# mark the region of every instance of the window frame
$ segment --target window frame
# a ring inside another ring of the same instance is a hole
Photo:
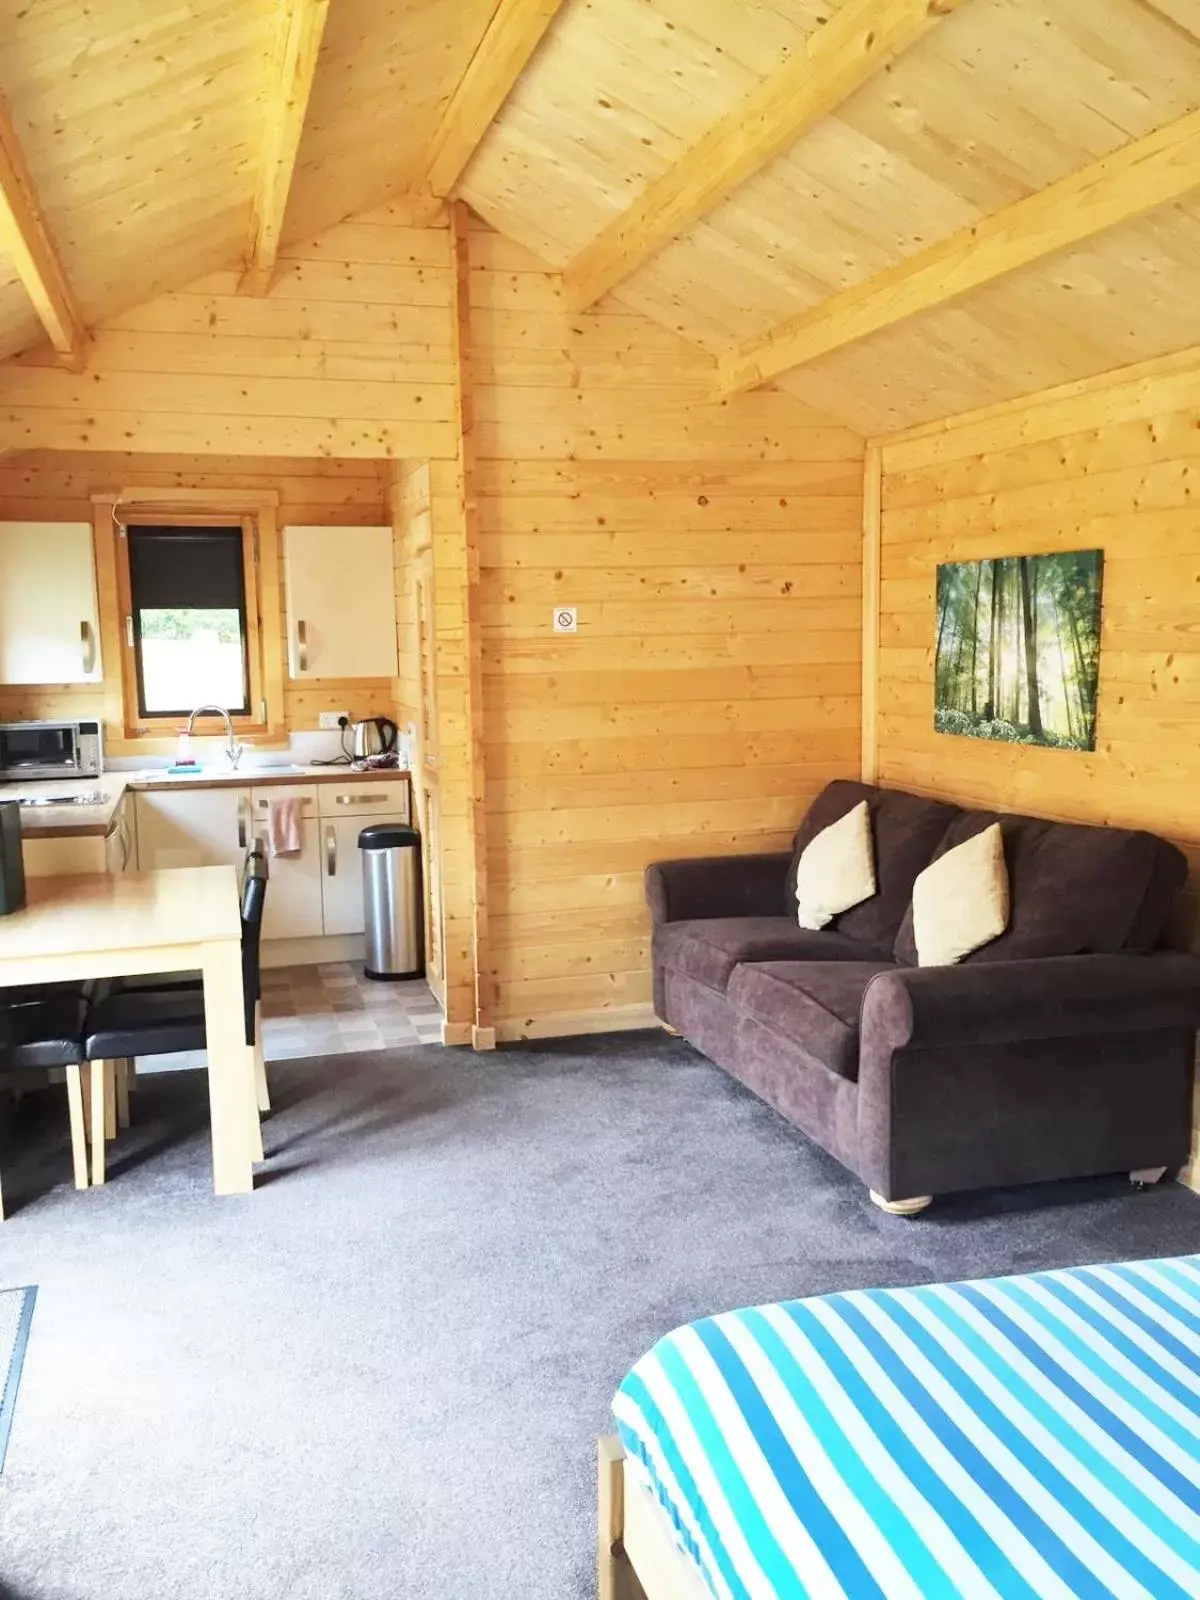
[[[181,714],[170,713],[141,714],[133,623],[128,541],[123,530],[133,526],[241,528],[245,603],[249,713],[231,718],[237,734],[256,737],[262,743],[285,738],[282,591],[277,519],[278,494],[272,491],[226,492],[158,488],[150,490],[125,489],[116,494],[94,496],[96,542],[102,592],[110,586],[116,602],[110,613],[102,598],[102,631],[107,620],[114,649],[110,656],[105,640],[105,659],[120,662],[119,682],[105,681],[110,723],[120,726],[124,741],[143,749],[154,743],[169,750],[181,725]],[[199,724],[202,734],[211,731],[205,724],[216,720],[202,717]]]
[[[257,609],[252,586],[254,571],[253,552],[247,563],[247,528],[245,519],[231,517],[222,525],[199,519],[186,522],[173,518],[167,521],[134,518],[125,524],[127,530],[142,527],[178,527],[200,530],[211,527],[223,532],[239,532],[241,548],[241,588],[239,613],[244,676],[245,709],[230,710],[234,724],[251,719],[254,702],[254,685],[250,665],[256,653],[252,618]],[[129,573],[130,603],[126,628],[133,660],[132,708],[139,725],[161,725],[187,718],[193,708],[189,706],[159,711],[145,709],[145,666],[140,612],[134,603],[129,538],[124,536],[125,564]]]

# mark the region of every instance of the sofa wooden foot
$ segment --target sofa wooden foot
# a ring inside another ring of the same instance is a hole
[[[1165,1174],[1168,1169],[1164,1166],[1130,1170],[1129,1176],[1130,1182],[1140,1188],[1149,1187],[1159,1182]]]
[[[883,1211],[891,1215],[908,1216],[920,1213],[932,1203],[933,1196],[923,1196],[900,1200],[887,1200],[872,1189],[869,1193],[871,1201]]]
[[[679,1030],[667,1023],[661,1023],[664,1032],[671,1037],[681,1037]]]

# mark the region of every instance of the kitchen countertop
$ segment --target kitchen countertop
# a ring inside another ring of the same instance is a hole
[[[101,778],[0,783],[0,801],[99,791],[104,799],[88,805],[29,808],[22,811],[22,836],[37,839],[106,836],[126,792],[233,787],[256,788],[282,785],[352,783],[409,780],[408,769],[393,768],[356,769],[343,766],[312,766],[277,768],[266,766],[233,771],[204,771],[197,777],[169,776],[164,769],[105,773]]]

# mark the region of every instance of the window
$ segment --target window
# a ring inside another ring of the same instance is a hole
[[[180,717],[201,703],[217,703],[236,715],[249,714],[251,690],[244,540],[242,527],[130,526],[127,531],[132,645],[139,717]]]

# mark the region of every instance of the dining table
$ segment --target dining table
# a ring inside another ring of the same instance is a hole
[[[27,879],[25,905],[0,919],[0,989],[15,985],[200,971],[203,981],[214,1190],[219,1196],[252,1191],[257,1114],[252,1050],[247,1047],[242,975],[241,924],[237,874],[232,864],[117,874],[39,877]]]

